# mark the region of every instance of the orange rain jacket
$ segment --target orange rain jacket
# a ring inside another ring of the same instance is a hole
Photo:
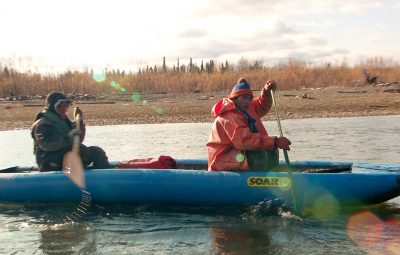
[[[216,118],[207,144],[208,154],[208,171],[215,171],[244,170],[249,170],[249,166],[245,151],[248,150],[268,150],[275,149],[275,141],[276,137],[269,136],[260,119],[263,116],[270,110],[272,102],[271,96],[265,96],[261,93],[259,96],[253,100],[247,113],[256,121],[256,126],[259,132],[254,134],[250,131],[246,117],[236,109],[234,103],[231,99],[225,98],[216,103],[211,112],[212,116]]]

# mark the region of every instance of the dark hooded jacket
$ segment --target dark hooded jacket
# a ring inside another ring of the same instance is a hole
[[[60,100],[66,99],[64,94],[57,92],[52,92],[46,99],[47,106],[43,111],[38,113],[36,117],[35,122],[32,127],[31,134],[34,141],[34,152],[38,166],[40,171],[56,171],[62,169],[62,163],[64,155],[72,149],[72,139],[68,134],[74,127],[76,125],[67,118],[63,119],[59,116],[55,109],[55,104]],[[82,130],[84,134],[84,127],[82,124]],[[84,135],[83,134],[81,138],[82,140]]]

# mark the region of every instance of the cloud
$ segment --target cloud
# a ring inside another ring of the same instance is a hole
[[[193,10],[193,15],[198,16],[205,17],[214,15],[218,14],[223,16],[232,15],[237,17],[242,16],[249,16],[257,14],[263,13],[267,16],[269,14],[268,10],[271,10],[272,7],[277,4],[276,1],[266,0],[221,0],[217,1],[211,0],[203,1],[203,4],[197,8]]]
[[[320,37],[316,36],[310,36],[306,38],[307,41],[309,45],[313,45],[314,46],[318,45],[318,46],[327,44],[327,41],[324,39]]]
[[[225,16],[230,16],[252,18],[261,16],[265,18],[271,17],[276,18],[285,18],[294,15],[306,16],[311,14],[315,15],[334,14],[340,13],[349,14],[362,14],[368,11],[382,8],[384,5],[379,1],[374,1],[354,0],[350,1],[342,0],[326,0],[322,1],[318,0],[282,0],[278,1],[266,0],[221,0],[217,1],[211,0],[202,1],[202,4],[191,10],[190,14],[196,16],[206,18],[214,15]]]
[[[216,30],[202,31],[198,32],[196,31],[184,30],[177,35],[185,35],[179,46],[172,51],[179,55],[173,57],[190,58],[217,58],[228,55],[245,55],[253,52],[277,50],[284,50],[298,48],[299,46],[295,39],[305,40],[304,43],[312,45],[323,43],[323,39],[316,36],[303,36],[297,31],[295,27],[283,21],[279,20],[274,22],[262,23],[257,25],[240,27],[240,24],[232,24],[233,30],[224,29],[224,24],[218,26]]]
[[[185,28],[185,30],[178,32],[177,35],[178,37],[189,38],[194,38],[203,37],[207,35],[207,31],[205,29],[201,28],[193,28],[189,27],[191,28]]]
[[[346,13],[354,13],[359,14],[364,13],[369,10],[372,10],[381,8],[384,6],[379,2],[368,3],[358,2],[354,2],[352,3],[347,3],[344,5],[339,7],[338,10],[339,12]]]
[[[333,49],[306,49],[297,51],[292,51],[288,56],[288,57],[293,58],[307,60],[317,60],[323,58],[332,57],[338,55],[346,54],[350,52],[349,51],[345,49],[341,48],[335,48]]]
[[[278,56],[288,56],[291,52],[300,51],[305,48],[314,47],[324,47],[329,43],[319,35],[298,29],[296,25],[280,20],[275,21],[261,22],[257,24],[251,23],[244,25],[244,27],[240,27],[241,23],[227,22],[227,24],[220,24],[215,31],[210,29],[207,33],[203,32],[197,37],[185,37],[175,49],[169,52],[172,58],[178,58],[186,59],[190,58],[197,59],[203,58],[207,59],[212,58],[230,58],[251,57],[257,58],[267,56],[272,54]],[[224,29],[225,25],[229,27],[236,28],[232,30]],[[185,31],[180,34],[192,34]]]
[[[282,21],[277,21],[274,26],[272,30],[273,33],[277,35],[289,34],[293,34],[298,32],[294,27],[289,25],[286,23]]]
[[[203,4],[192,10],[191,15],[206,18],[214,15],[252,18],[254,17],[273,18],[281,18],[295,14],[306,15],[312,13],[321,13],[334,11],[333,8],[337,5],[337,1],[333,0],[326,0],[322,1],[318,0],[282,0],[278,1],[270,0],[221,0],[217,1],[211,0],[202,1]]]
[[[380,1],[348,0],[217,0],[178,0],[171,2],[158,0],[142,1],[102,0],[94,1],[60,0],[56,3],[50,0],[39,0],[35,1],[23,0],[16,1],[5,0],[4,15],[0,15],[0,23],[9,24],[3,27],[3,33],[8,35],[7,40],[0,41],[0,56],[14,52],[19,56],[40,57],[43,61],[58,62],[59,66],[76,61],[77,65],[95,63],[103,64],[130,63],[139,65],[143,59],[144,63],[158,63],[165,55],[167,59],[186,58],[202,59],[219,58],[235,61],[241,57],[276,59],[296,56],[313,59],[357,53],[378,54],[388,47],[395,48],[399,37],[396,33],[397,15],[400,3],[383,5]],[[353,23],[354,14],[358,15]]]
[[[254,55],[251,53],[261,51],[266,52],[293,49],[297,48],[298,44],[294,40],[290,39],[273,39],[257,38],[259,39],[236,41],[229,41],[222,39],[209,39],[202,42],[198,42],[190,45],[186,45],[180,49],[178,54],[183,58],[220,58],[227,55],[235,55],[239,57],[243,56]]]

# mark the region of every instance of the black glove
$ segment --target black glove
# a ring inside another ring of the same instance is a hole
[[[75,107],[74,110],[73,115],[76,120],[78,114],[79,114],[82,121],[83,117],[83,114],[80,108],[79,107]]]
[[[290,150],[289,144],[290,146],[291,144],[290,140],[289,140],[285,137],[280,137],[278,138],[277,139],[276,144],[278,148],[286,150]]]

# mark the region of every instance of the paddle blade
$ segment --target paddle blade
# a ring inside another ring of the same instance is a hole
[[[76,185],[81,189],[86,189],[84,174],[84,170],[83,167],[82,162],[79,155],[75,152],[73,151],[69,151],[71,152],[66,153],[63,160],[63,170]]]

